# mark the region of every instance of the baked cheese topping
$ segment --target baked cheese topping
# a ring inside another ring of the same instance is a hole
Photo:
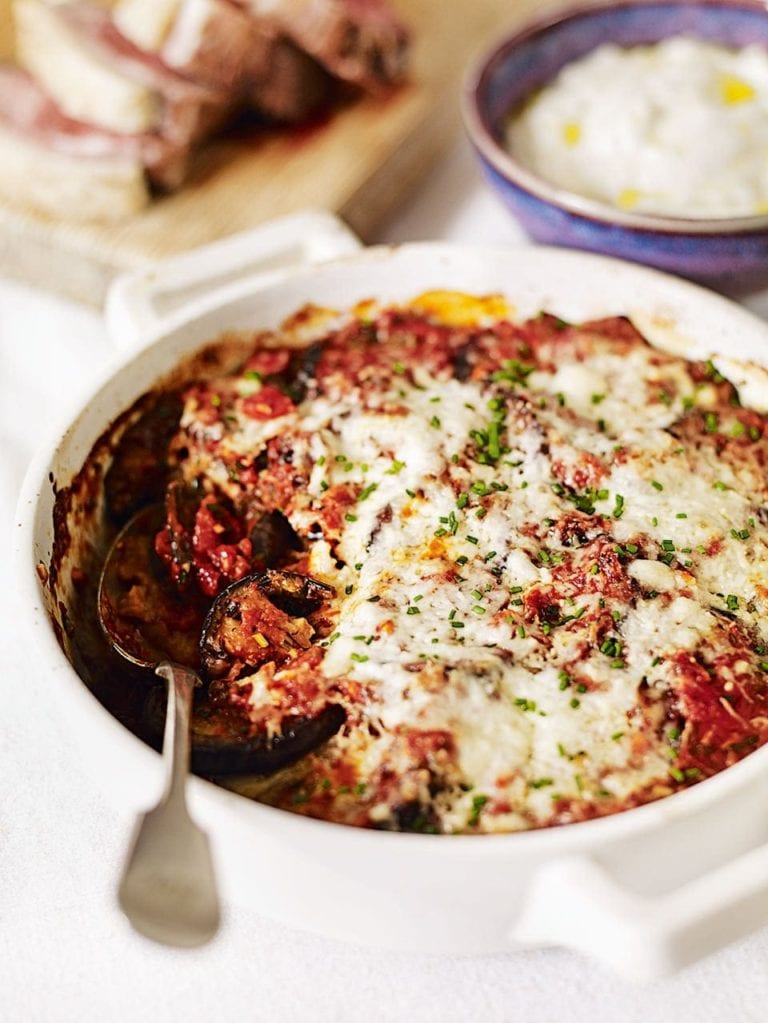
[[[511,831],[574,821],[618,811],[668,794],[727,767],[768,739],[768,533],[766,529],[766,417],[740,404],[737,391],[712,363],[689,362],[651,347],[626,319],[572,326],[548,315],[515,324],[501,301],[466,299],[473,316],[460,316],[461,297],[426,298],[406,308],[366,308],[335,319],[302,353],[291,350],[279,333],[264,340],[240,372],[188,388],[179,433],[172,446],[175,470],[211,509],[226,508],[231,521],[251,522],[263,512],[282,514],[298,539],[284,563],[333,588],[335,596],[313,627],[311,648],[289,650],[281,664],[269,662],[218,683],[219,700],[236,702],[255,721],[290,710],[308,673],[321,691],[311,699],[343,704],[348,723],[335,738],[270,787],[263,798],[299,812],[354,825],[445,833]],[[211,554],[199,582],[211,596],[255,566],[245,527],[238,542]]]

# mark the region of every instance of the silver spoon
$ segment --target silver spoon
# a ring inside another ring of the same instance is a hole
[[[165,790],[157,806],[139,817],[118,893],[119,904],[135,929],[144,935],[163,944],[185,947],[201,946],[216,934],[221,919],[215,874],[207,835],[189,816],[185,793],[190,757],[190,714],[195,686],[201,683],[195,671],[164,659],[138,632],[126,637],[118,629],[113,600],[127,550],[137,546],[148,559],[158,509],[149,508],[135,516],[119,534],[107,556],[99,583],[98,604],[100,622],[114,649],[133,664],[152,669],[169,684],[163,747],[166,776]]]

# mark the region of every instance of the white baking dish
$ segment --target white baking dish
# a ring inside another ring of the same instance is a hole
[[[196,778],[189,787],[194,814],[211,834],[225,896],[294,925],[352,940],[401,948],[473,954],[540,944],[568,945],[592,953],[630,976],[649,977],[676,969],[768,923],[768,748],[763,748],[723,773],[673,797],[605,819],[548,830],[500,836],[430,836],[357,830],[299,817],[252,802]],[[548,249],[490,250],[434,244],[372,249],[308,267],[263,274],[273,251],[286,263],[309,235],[317,235],[316,251],[328,256],[336,245],[349,253],[355,242],[331,217],[294,218],[250,241],[185,258],[122,281],[110,301],[109,318],[124,342],[140,348],[115,365],[31,466],[19,504],[17,578],[19,610],[32,628],[33,665],[58,703],[88,768],[127,814],[149,806],[160,785],[159,757],[127,731],[98,703],[71,666],[56,639],[49,614],[62,618],[39,582],[36,566],[51,560],[53,481],[65,487],[109,422],[182,357],[227,329],[273,327],[306,302],[343,308],[370,296],[399,301],[433,288],[506,293],[522,317],[543,309],[573,320],[625,313],[656,342],[695,356],[721,355],[768,362],[768,326],[720,297],[654,271],[590,255]],[[214,288],[204,283],[217,270]]]

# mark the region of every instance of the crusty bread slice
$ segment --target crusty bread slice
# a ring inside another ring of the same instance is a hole
[[[0,124],[0,198],[10,203],[56,219],[68,219],[74,221],[113,221],[138,213],[148,205],[149,197],[143,165],[137,157],[90,157],[82,153],[73,154],[58,152],[26,139],[12,128]]]

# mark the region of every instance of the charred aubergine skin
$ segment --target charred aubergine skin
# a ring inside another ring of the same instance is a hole
[[[268,664],[279,667],[287,663],[294,654],[311,649],[314,629],[309,620],[335,593],[331,587],[300,573],[270,569],[249,575],[227,587],[214,601],[203,626],[200,648],[200,662],[203,675],[218,694],[227,693],[230,684]],[[345,722],[346,714],[338,704],[324,702],[314,713],[288,713],[281,716],[279,732],[273,733],[260,727],[254,734],[252,724],[234,711],[235,703],[228,698],[222,706],[215,698],[197,715],[192,765],[202,772],[220,776],[242,774],[267,775],[298,760],[334,735]],[[247,734],[233,735],[244,728],[248,729]]]
[[[206,777],[269,776],[291,765],[316,749],[338,732],[345,722],[346,714],[341,706],[331,703],[314,718],[288,714],[283,718],[281,732],[271,736],[264,731],[251,732],[242,715],[230,709],[213,706],[203,693],[196,700],[195,712],[191,724],[191,767],[193,772]],[[145,728],[155,746],[161,746],[166,709],[166,691],[164,686],[154,685],[149,693],[145,705]]]
[[[295,572],[268,570],[249,575],[227,587],[214,602],[203,625],[200,655],[202,671],[210,679],[239,677],[244,668],[253,669],[269,661],[282,666],[295,650],[306,650],[310,648],[314,631],[309,619],[335,593],[332,588],[308,576]]]

